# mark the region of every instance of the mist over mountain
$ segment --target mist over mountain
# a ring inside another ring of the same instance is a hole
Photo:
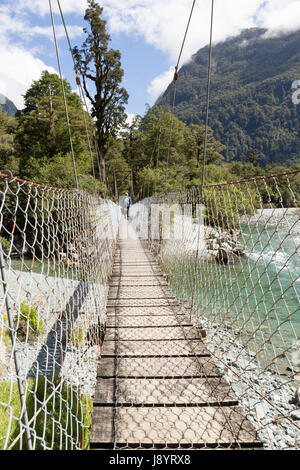
[[[228,147],[224,154],[228,161],[247,161],[250,151],[255,150],[262,166],[271,163],[280,163],[289,164],[294,162],[300,157],[300,106],[292,102],[292,83],[296,80],[300,80],[300,30],[295,32],[272,37],[266,29],[253,28],[242,31],[240,35],[214,45],[213,52],[209,125],[213,128],[215,137]],[[205,120],[208,54],[210,49],[206,46],[193,55],[191,61],[180,69],[175,104],[175,115],[185,123],[203,124]],[[171,84],[156,103],[166,109],[171,107],[172,99],[172,88]]]
[[[0,109],[1,111],[6,113],[9,116],[14,117],[17,111],[15,104],[4,95],[0,93]]]

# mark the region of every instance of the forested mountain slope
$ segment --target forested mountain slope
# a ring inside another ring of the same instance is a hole
[[[209,124],[213,128],[215,137],[227,146],[226,157],[228,161],[234,160],[247,161],[250,151],[254,149],[261,160],[261,166],[272,163],[288,164],[296,161],[300,154],[300,105],[292,104],[292,83],[296,80],[300,80],[300,31],[269,38],[266,30],[258,28],[244,30],[240,35],[214,46],[213,53],[210,116]],[[204,124],[205,114],[208,53],[208,47],[200,49],[193,57],[191,61],[180,69],[176,96],[175,113],[178,118],[186,123]],[[172,89],[171,84],[166,91],[155,103],[169,109],[172,100]]]

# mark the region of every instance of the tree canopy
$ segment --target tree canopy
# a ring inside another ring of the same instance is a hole
[[[104,9],[94,0],[88,0],[88,7],[86,10],[84,19],[88,23],[88,27],[84,28],[86,38],[81,47],[75,47],[73,51],[77,70],[81,75],[85,92],[92,106],[92,116],[96,121],[98,150],[99,152],[101,179],[104,183],[106,178],[105,167],[105,155],[108,149],[108,143],[111,137],[116,135],[122,125],[123,126],[127,117],[124,106],[128,100],[128,93],[121,85],[124,72],[121,66],[121,54],[119,50],[109,49],[110,36],[106,31],[106,21],[101,18]],[[95,91],[94,96],[90,89],[89,82],[91,82]]]
[[[62,91],[59,77],[44,70],[39,81],[34,81],[24,96],[25,106],[17,118],[17,127],[14,141],[19,159],[19,173],[21,177],[39,182],[58,186],[62,184],[69,188],[74,187],[74,173],[69,164],[71,160],[71,150]],[[65,79],[64,84],[70,124],[72,131],[72,141],[75,157],[77,170],[82,187],[92,190],[91,176],[87,177],[92,171],[92,164],[89,152],[82,106],[78,95],[72,91],[71,86]],[[86,119],[91,135],[94,124],[86,113]],[[58,169],[60,163],[62,168]]]
[[[139,198],[171,192],[181,192],[194,186],[201,186],[202,180],[205,129],[203,123],[194,119],[185,122],[163,105],[148,106],[143,116],[136,116],[131,125],[124,125],[126,115],[124,106],[127,101],[128,95],[122,84],[123,73],[120,52],[109,48],[110,37],[106,31],[106,23],[102,18],[103,10],[95,0],[89,0],[84,20],[89,24],[85,29],[86,38],[81,48],[75,47],[74,52],[77,72],[81,75],[83,87],[92,106],[92,117],[85,111],[77,93],[73,92],[69,81],[63,80],[68,109],[74,154],[80,189],[85,189],[92,193],[96,190],[101,196],[116,198],[127,191]],[[0,111],[0,157],[1,167],[25,179],[53,186],[69,188],[75,187],[71,150],[60,78],[55,74],[43,71],[39,80],[34,81],[24,95],[24,108],[13,119]],[[214,107],[211,108],[210,125],[207,130],[207,149],[205,179],[207,185],[236,181],[269,174],[284,173],[288,170],[299,169],[299,156],[288,166],[282,163],[268,164],[263,153],[250,143],[232,118],[226,105],[221,111],[226,115],[227,128],[219,121],[216,132]],[[271,202],[276,205],[293,206],[300,202],[300,179],[298,174],[290,178],[292,191],[287,189],[283,179],[277,181],[277,187],[269,185],[269,192],[258,182],[262,203],[267,205]],[[228,129],[240,136],[244,146],[239,159],[232,160],[229,147]],[[195,65],[204,72],[204,50],[195,56]],[[232,193],[232,197],[240,197],[240,204],[247,206],[246,195]],[[179,85],[177,100],[182,99],[182,89]],[[228,64],[227,55],[219,67]],[[231,46],[237,55],[236,47],[233,40]],[[89,140],[87,139],[85,122],[88,128]],[[260,113],[256,112],[256,119],[260,120]],[[236,63],[231,66],[236,72]],[[190,87],[189,82],[185,81],[185,86]],[[189,92],[194,93],[194,85]]]

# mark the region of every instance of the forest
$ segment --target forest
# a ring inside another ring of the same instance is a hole
[[[84,110],[77,94],[71,91],[70,85],[65,82],[75,158],[80,188],[92,193],[97,192],[103,197],[117,198],[126,192],[132,192],[135,200],[168,192],[180,192],[201,184],[203,163],[204,125],[192,124],[187,125],[158,106],[150,107],[144,116],[137,116],[130,126],[125,123],[115,136],[110,134],[105,154],[106,181],[101,178],[97,148],[94,136],[96,131],[94,120]],[[74,174],[63,101],[58,76],[45,71],[39,81],[34,83],[25,95],[26,108],[14,118],[0,111],[0,159],[1,169],[11,171],[14,175],[26,180],[52,186],[71,189],[75,187]],[[300,169],[300,160],[288,167],[278,164],[268,165],[264,168],[260,166],[260,157],[254,150],[250,150],[246,163],[238,161],[225,162],[226,146],[215,138],[212,129],[209,127],[207,152],[205,181],[207,185],[225,182],[237,181],[258,176],[277,174]],[[293,185],[298,201],[300,198],[300,176],[293,176]],[[92,153],[90,153],[83,116],[88,124]],[[294,206],[289,194],[283,205]],[[52,96],[48,95],[50,83],[52,88]]]
[[[270,164],[291,165],[299,160],[299,145],[300,131],[299,106],[292,102],[292,83],[300,78],[299,51],[300,31],[270,37],[266,36],[267,30],[260,28],[251,28],[242,31],[239,35],[213,46],[210,100],[210,123],[217,139],[222,141],[227,147],[225,155],[227,161],[237,160],[246,163],[251,149],[255,149],[260,158],[260,164],[263,168]],[[195,53],[189,62],[183,65],[180,70],[174,111],[176,116],[187,124],[199,124],[205,120],[208,47],[204,47]],[[169,109],[172,102],[172,84],[156,102],[165,109]]]
[[[85,16],[88,26],[85,31],[87,37],[81,47],[76,46],[73,51],[77,74],[90,106],[90,113],[78,93],[74,92],[66,79],[62,81],[58,75],[44,71],[39,80],[33,82],[24,95],[24,107],[13,118],[0,111],[0,169],[11,171],[13,175],[25,180],[62,188],[75,188],[74,162],[78,178],[78,188],[117,200],[119,195],[130,192],[134,200],[170,192],[181,192],[202,183],[205,126],[203,119],[181,120],[166,107],[163,100],[152,107],[148,106],[143,116],[137,115],[130,125],[126,121],[125,106],[128,100],[128,94],[122,86],[121,52],[109,48],[110,37],[106,31],[106,22],[101,18],[102,9],[94,0],[90,0]],[[228,132],[224,129],[216,134],[209,126],[207,137],[207,151],[205,165],[205,185],[243,180],[257,176],[269,175],[300,170],[300,158],[296,155],[284,165],[281,161],[269,162],[256,147],[248,147],[241,158],[228,159]],[[294,175],[291,179],[293,194],[283,186],[281,190],[282,200],[273,200],[275,205],[294,206],[300,199],[300,175]],[[228,126],[237,126],[230,114],[226,117]],[[211,108],[210,123],[216,119],[215,109]],[[93,82],[95,95],[91,94],[88,81]],[[72,147],[68,133],[70,124]],[[66,119],[66,105],[68,110],[69,123]]]

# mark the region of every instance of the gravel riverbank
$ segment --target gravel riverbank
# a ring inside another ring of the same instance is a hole
[[[266,449],[300,449],[300,409],[299,396],[297,390],[297,382],[288,378],[278,376],[269,371],[261,369],[256,360],[255,353],[247,351],[234,335],[234,331],[228,331],[216,324],[212,324],[209,320],[201,316],[201,324],[207,332],[207,344],[220,371],[231,386],[238,398],[241,405],[252,423],[257,430]],[[199,323],[199,318],[194,317],[194,321]],[[300,392],[300,381],[298,383]]]
[[[240,221],[242,223],[246,223],[253,224],[258,223],[261,225],[270,225],[285,224],[285,230],[286,229],[291,228],[292,232],[300,232],[300,212],[298,208],[275,208],[273,209],[269,208],[257,210],[252,216],[243,216]]]

